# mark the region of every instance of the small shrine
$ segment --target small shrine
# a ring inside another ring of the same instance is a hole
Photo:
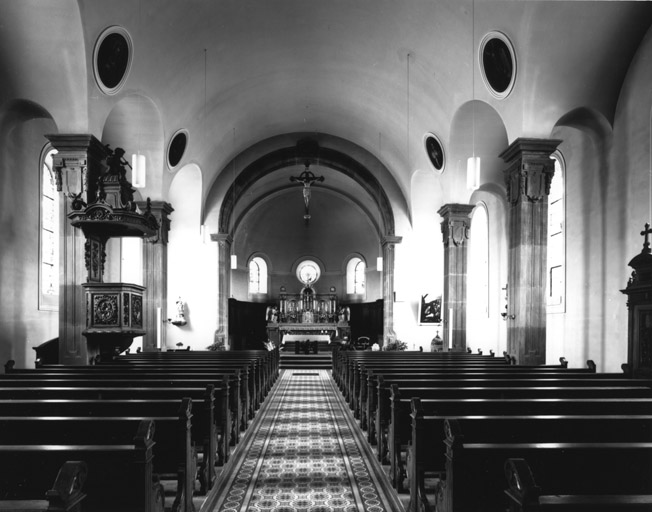
[[[643,250],[628,263],[634,269],[625,289],[620,291],[628,296],[627,306],[629,311],[628,322],[628,357],[627,362],[623,367],[626,373],[633,377],[648,378],[652,377],[652,251],[650,247],[649,236],[652,232],[650,225],[646,223],[644,231],[640,233],[644,238]]]

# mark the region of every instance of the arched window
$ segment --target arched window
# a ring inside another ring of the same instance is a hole
[[[49,145],[42,151],[40,170],[41,198],[40,220],[39,259],[39,310],[58,310],[59,298],[59,236],[60,232],[59,193],[57,192],[53,167],[53,156],[58,152]]]
[[[366,275],[366,266],[364,261],[358,257],[353,257],[348,261],[346,271],[347,294],[363,295],[365,293]]]
[[[249,294],[267,294],[267,278],[268,274],[266,261],[260,257],[253,257],[249,263]]]
[[[565,311],[565,267],[566,263],[565,244],[565,163],[562,155],[557,150],[551,157],[555,163],[555,170],[548,199],[548,234],[547,257],[547,311],[553,313]]]
[[[473,211],[471,219],[469,240],[467,294],[468,305],[471,319],[477,319],[481,317],[487,318],[489,314],[489,238],[487,209],[484,203],[479,203]]]

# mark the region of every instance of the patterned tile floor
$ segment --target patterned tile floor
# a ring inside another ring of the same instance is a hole
[[[221,512],[263,511],[270,512],[359,512],[402,512],[404,509],[329,374],[327,370],[284,370],[277,383],[224,470],[215,488],[202,507],[202,511]]]

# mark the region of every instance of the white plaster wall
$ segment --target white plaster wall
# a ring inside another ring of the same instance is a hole
[[[165,327],[167,331],[167,349],[175,349],[180,342],[183,348],[190,347],[195,350],[204,349],[213,342],[213,335],[217,325],[217,244],[204,240],[203,231],[200,226],[200,217],[201,173],[198,167],[192,164],[183,168],[175,175],[169,192],[170,202],[175,211],[170,215],[171,227],[169,235],[168,256],[168,317],[173,318],[176,313],[176,302],[180,297],[184,304],[187,326],[176,326],[168,323]]]

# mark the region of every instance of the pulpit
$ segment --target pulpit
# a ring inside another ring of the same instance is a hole
[[[652,377],[652,252],[650,248],[649,237],[652,231],[647,223],[645,229],[641,234],[645,237],[642,251],[629,262],[629,266],[634,269],[625,289],[620,291],[628,296],[627,306],[629,311],[628,320],[628,359],[623,368],[631,377],[648,378]]]

